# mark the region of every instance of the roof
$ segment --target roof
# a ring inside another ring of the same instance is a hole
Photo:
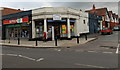
[[[27,10],[29,11],[24,11],[16,13],[8,14],[9,15],[4,15],[3,14],[2,19],[11,19],[19,17],[28,16],[32,14],[32,10]]]
[[[117,18],[118,20],[119,16],[114,13],[112,14],[113,18]]]
[[[14,13],[21,12],[23,10],[17,9],[8,8],[4,7],[0,7],[3,9],[1,9],[2,15],[6,15]]]
[[[114,13],[112,11],[108,11],[109,15],[112,15]]]
[[[87,12],[92,13],[97,15],[100,16],[105,16],[107,11],[107,8],[98,8],[100,9],[95,9],[84,11]]]

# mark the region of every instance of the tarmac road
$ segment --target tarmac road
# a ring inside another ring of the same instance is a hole
[[[111,46],[116,46],[117,42],[117,32],[113,33],[115,34],[109,35],[105,35],[99,36],[99,38],[97,40],[90,42],[89,43],[74,47],[70,48],[31,48],[13,47],[7,47],[3,46],[2,53],[1,55],[3,60],[2,59],[3,68],[118,68],[118,54],[115,53],[115,49],[107,49],[99,46],[104,45]]]

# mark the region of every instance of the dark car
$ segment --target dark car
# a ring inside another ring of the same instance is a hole
[[[115,31],[120,31],[120,26],[116,26],[112,29]]]
[[[101,34],[112,34],[113,33],[112,29],[108,28],[102,28],[104,29],[100,30]]]

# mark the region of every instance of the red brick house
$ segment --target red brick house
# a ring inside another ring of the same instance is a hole
[[[119,25],[119,19],[118,15],[117,15],[111,11],[109,11],[110,19],[110,27],[113,28],[115,26]]]
[[[96,9],[94,4],[93,7],[91,10],[86,10],[85,12],[91,13],[99,16],[102,16],[102,23],[101,24],[102,28],[105,27],[110,28],[110,16],[108,11],[107,8],[100,8]]]

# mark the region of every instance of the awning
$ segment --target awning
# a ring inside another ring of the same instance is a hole
[[[12,25],[6,25],[7,28],[14,27],[21,27],[21,24],[16,24]]]

